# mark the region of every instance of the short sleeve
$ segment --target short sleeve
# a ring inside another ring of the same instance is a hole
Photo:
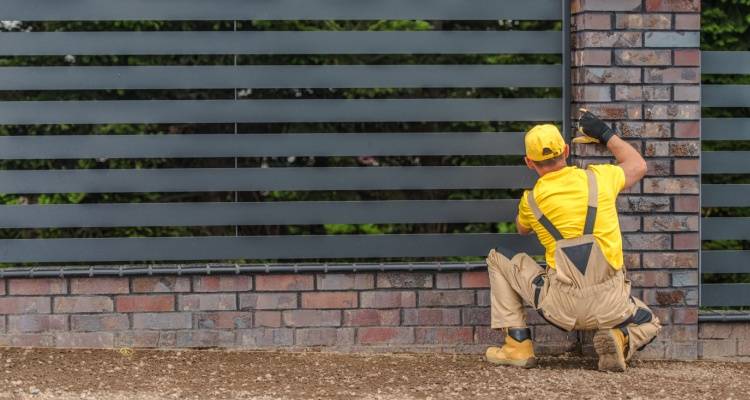
[[[624,170],[619,165],[605,164],[601,164],[599,165],[593,165],[589,167],[596,172],[599,176],[598,182],[600,187],[604,186],[603,189],[607,189],[615,198],[624,187],[625,183],[625,177]]]
[[[534,217],[529,205],[528,204],[527,198],[529,191],[525,190],[519,203],[518,210],[518,217],[517,222],[527,229],[531,229],[531,223]]]

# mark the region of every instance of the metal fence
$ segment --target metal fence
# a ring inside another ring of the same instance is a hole
[[[38,21],[397,20],[562,20],[562,31],[444,31],[240,31],[59,31],[0,32],[0,58],[118,55],[234,55],[235,65],[65,66],[20,65],[0,67],[0,91],[37,91],[50,94],[43,100],[0,101],[0,125],[16,127],[74,125],[126,124],[359,123],[501,121],[559,121],[567,133],[569,56],[569,8],[566,1],[532,0],[521,2],[480,0],[464,3],[448,0],[273,0],[160,0],[39,1],[3,0],[3,20]],[[54,169],[50,168],[0,170],[0,192],[7,194],[262,191],[327,191],[513,189],[530,187],[535,180],[530,170],[519,165],[347,167]],[[0,136],[1,160],[36,160],[277,157],[284,156],[475,156],[523,154],[523,132],[453,132],[239,133],[235,132],[175,134],[78,135],[70,134]],[[0,239],[0,263],[37,263],[204,260],[314,259],[482,256],[492,247],[540,254],[537,239],[497,233],[434,233],[426,234],[338,235],[259,235],[167,237],[84,237]],[[12,229],[103,227],[424,223],[457,223],[513,221],[517,199],[405,200],[376,201],[188,202],[153,203],[29,204],[0,206],[0,228]],[[556,87],[562,90],[560,98],[505,98],[237,99],[236,89],[334,88],[501,88],[506,87]],[[514,54],[559,54],[563,64],[545,65],[442,64],[386,65],[238,65],[236,55],[309,55]],[[67,92],[114,89],[144,90],[235,89],[234,99],[66,100]]]
[[[750,207],[750,187],[744,175],[750,173],[750,152],[733,150],[702,151],[701,168],[704,182],[701,188],[702,199],[701,204],[706,215],[701,220],[701,238],[704,249],[701,255],[701,274],[748,274],[750,262],[750,252],[742,242],[750,239],[750,218],[743,216],[742,207]],[[750,85],[724,84],[703,84],[702,89],[702,106],[706,108],[724,108],[726,117],[702,118],[702,141],[714,141],[720,145],[729,141],[750,141],[750,118],[736,116],[738,109],[750,107]],[[708,307],[733,306],[750,306],[750,283],[702,283],[701,288],[701,305]],[[718,75],[750,75],[750,52],[730,51],[703,51],[702,56],[702,73]]]

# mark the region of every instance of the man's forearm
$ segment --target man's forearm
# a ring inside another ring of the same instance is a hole
[[[622,167],[625,173],[625,188],[630,187],[643,177],[647,170],[647,164],[641,155],[633,146],[616,136],[613,136],[607,143],[607,147],[614,155],[620,167]]]

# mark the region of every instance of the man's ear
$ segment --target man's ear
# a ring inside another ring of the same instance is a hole
[[[567,160],[570,154],[570,149],[569,145],[566,144],[564,150],[564,158]]]
[[[526,164],[529,169],[535,170],[534,166],[533,161],[528,158],[529,157],[524,156],[524,160]]]

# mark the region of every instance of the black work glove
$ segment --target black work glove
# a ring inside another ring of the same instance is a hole
[[[609,140],[615,135],[614,131],[606,124],[591,112],[582,109],[583,113],[579,120],[579,130],[588,137],[596,140],[596,141],[606,145]],[[576,142],[589,142],[585,140],[580,140]]]

